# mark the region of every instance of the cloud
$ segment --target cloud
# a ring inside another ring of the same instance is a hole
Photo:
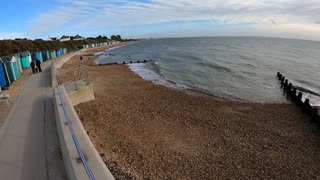
[[[314,22],[319,22],[320,16],[320,1],[316,0],[245,0],[196,0],[153,0],[141,2],[139,1],[119,0],[104,1],[106,0],[79,0],[75,1],[71,0],[61,0],[61,6],[56,7],[51,11],[40,15],[33,20],[29,22],[29,33],[50,33],[58,30],[75,31],[78,29],[89,29],[116,27],[132,27],[149,24],[154,24],[178,21],[190,21],[213,20],[219,24],[230,24],[249,23],[284,26],[292,24],[296,24],[295,28],[310,29],[312,25],[317,24]]]

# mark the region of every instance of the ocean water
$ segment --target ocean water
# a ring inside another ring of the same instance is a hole
[[[101,53],[96,63],[124,62],[148,60],[153,60],[147,63],[129,64],[130,68],[144,78],[159,84],[177,88],[186,88],[212,95],[238,100],[265,103],[288,103],[288,101],[283,95],[280,87],[280,83],[276,78],[277,72],[280,72],[304,93],[303,98],[309,98],[312,105],[320,105],[320,42],[312,41],[275,38],[245,37],[208,37],[204,38],[183,38],[151,39],[131,44]]]

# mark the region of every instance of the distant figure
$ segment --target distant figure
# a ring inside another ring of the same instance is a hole
[[[81,55],[80,57],[80,61],[82,62],[83,61],[83,57]]]
[[[33,74],[35,74],[36,73],[35,68],[35,63],[33,59],[30,64],[30,66],[32,70]]]
[[[40,60],[36,59],[36,65],[38,69],[39,72],[42,72],[41,65],[41,64]]]

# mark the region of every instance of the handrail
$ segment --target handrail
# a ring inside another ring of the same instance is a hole
[[[80,66],[76,67],[69,67],[71,68],[63,69],[63,70],[58,73],[61,74],[62,74],[73,71],[77,69],[85,68],[86,66],[87,65],[83,65],[81,64]]]
[[[90,180],[95,180],[95,178],[87,162],[81,149],[78,141],[72,126],[70,118],[65,107],[64,101],[62,99],[60,88],[60,86],[56,77],[55,73],[54,72],[54,77],[56,81],[57,84],[56,85],[58,92],[59,97],[64,113],[65,117],[67,121],[67,124],[71,133],[72,137],[73,140],[78,153],[85,169],[88,176]],[[54,62],[52,64],[54,67]]]
[[[83,79],[88,83],[89,83],[88,76],[86,69],[87,66],[85,65],[80,65],[79,67],[75,67],[69,68],[63,71],[59,70],[58,74],[55,75],[58,80],[59,83],[62,84],[63,84],[76,81],[82,79]],[[74,75],[70,77],[66,79],[70,79],[61,83],[60,78],[60,77],[70,73]],[[76,71],[77,75],[75,75],[74,74]]]
[[[64,84],[68,83],[79,80],[86,78],[87,78],[87,75],[82,75],[84,76],[80,76],[76,78],[72,79],[68,81],[66,81],[60,84]]]

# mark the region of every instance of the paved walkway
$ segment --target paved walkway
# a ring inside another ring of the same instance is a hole
[[[28,180],[65,179],[65,174],[57,133],[54,114],[53,103],[53,94],[51,86],[51,78],[50,67],[43,67],[43,71],[44,72],[32,75],[26,85],[24,90],[16,102],[8,116],[0,131],[0,179],[17,180],[21,179]]]

